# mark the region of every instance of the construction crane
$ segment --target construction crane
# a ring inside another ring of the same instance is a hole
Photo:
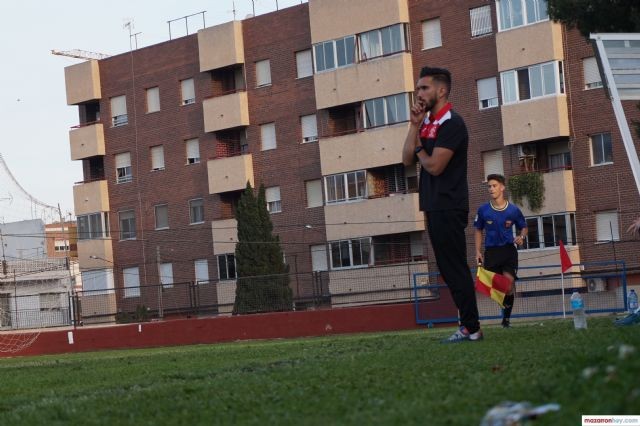
[[[82,50],[78,49],[74,49],[66,51],[63,51],[52,49],[51,52],[54,55],[64,56],[81,59],[90,59],[99,60],[107,58],[111,55],[106,54],[87,51]]]

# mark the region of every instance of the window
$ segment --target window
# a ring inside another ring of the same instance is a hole
[[[195,224],[204,223],[204,200],[201,198],[195,199],[189,201],[190,220],[190,224]]]
[[[55,240],[54,243],[54,251],[57,252],[64,252],[69,251],[69,240]]]
[[[502,149],[497,150],[487,151],[481,153],[484,168],[483,183],[489,174],[497,174],[504,175],[503,158]]]
[[[549,248],[558,246],[561,239],[567,245],[574,245],[577,243],[575,218],[575,213],[562,213],[558,214],[530,217],[526,218],[528,233],[522,248],[527,249]]]
[[[111,109],[112,122],[112,126],[115,127],[125,125],[128,123],[128,119],[126,103],[126,95],[121,95],[110,99]]]
[[[265,189],[265,196],[267,204],[267,210],[271,213],[278,213],[282,211],[280,189],[279,185],[275,187],[270,187]]]
[[[343,67],[355,63],[355,36],[351,35],[340,39],[327,41],[313,45],[315,61],[315,71],[318,72],[335,69],[337,67]]]
[[[131,240],[136,239],[136,226],[135,215],[133,210],[126,211],[119,212],[120,234],[120,240]]]
[[[261,148],[264,152],[266,150],[275,149],[277,146],[275,127],[275,123],[269,123],[260,126],[261,132],[261,144],[262,144]]]
[[[310,49],[305,51],[296,52],[297,78],[302,78],[314,75],[313,74],[313,67],[312,54]]]
[[[618,214],[616,210],[606,211],[596,212],[596,227],[597,241],[600,242],[619,241],[620,239],[618,226]]]
[[[182,105],[187,105],[195,103],[195,93],[194,82],[193,78],[188,78],[190,79],[180,80],[181,86]]]
[[[209,281],[208,263],[207,259],[199,259],[194,261],[195,279],[196,284],[201,283],[205,283]]]
[[[597,166],[595,165],[613,164],[611,133],[602,133],[600,134],[593,135],[590,137],[591,147],[592,161],[592,165]]]
[[[507,104],[539,97],[557,94],[564,93],[564,85],[562,63],[553,61],[516,70],[512,70],[501,73],[503,103]]]
[[[407,93],[400,94],[364,101],[365,126],[368,128],[382,126],[407,121],[409,118],[408,107],[409,109],[409,98]]]
[[[330,242],[329,244],[331,253],[331,265],[332,269],[359,267],[367,266],[370,264],[371,254],[371,238],[360,238],[356,239],[344,240]]]
[[[153,87],[146,90],[147,113],[150,113],[160,111],[159,87]]]
[[[61,311],[61,293],[41,293],[38,295],[39,299],[40,311]]]
[[[323,205],[322,190],[321,179],[316,180],[306,181],[306,185],[307,205],[308,208],[318,207]]]
[[[310,246],[311,255],[312,263],[312,269],[315,273],[315,271],[327,271],[328,269],[326,250],[326,246],[323,244],[321,245],[314,245]]]
[[[164,159],[164,150],[162,145],[158,145],[150,148],[151,164],[152,171],[164,170],[165,166]]]
[[[397,24],[395,25],[362,33],[358,36],[360,52],[360,59],[364,61],[370,59],[395,53],[406,51],[406,26],[403,24]],[[340,48],[342,44],[336,43],[339,59],[342,57]]]
[[[160,284],[162,284],[163,288],[168,288],[173,287],[174,280],[173,276],[173,272],[172,263],[161,263],[159,266],[159,274]]]
[[[423,50],[430,49],[442,46],[441,30],[440,23],[440,19],[436,18],[422,22],[423,48]]]
[[[80,240],[106,238],[109,237],[109,217],[108,212],[100,212],[91,214],[77,216],[77,225],[78,239]]]
[[[217,256],[218,264],[218,276],[220,280],[233,280],[237,278],[236,271],[236,265],[235,258],[234,254],[222,254]]]
[[[549,156],[549,168],[551,171],[555,170],[559,170],[570,169],[572,165],[571,160],[571,156],[570,152],[561,152],[563,153],[551,154]]]
[[[196,137],[195,139],[190,139],[186,141],[186,150],[187,164],[196,164],[200,162],[199,141]]]
[[[497,0],[499,27],[501,31],[508,29],[530,24],[548,19],[547,4],[547,0]]]
[[[131,267],[129,268],[123,268],[124,295],[125,298],[136,297],[140,297],[140,290],[139,267]]]
[[[270,60],[263,60],[255,63],[256,67],[256,86],[259,87],[271,85],[271,77],[270,64]]]
[[[477,89],[478,93],[479,109],[484,109],[498,106],[497,80],[494,76],[489,78],[481,79],[477,80]]]
[[[132,181],[131,159],[129,151],[124,153],[116,154],[115,156],[116,178],[116,183],[126,183]]]
[[[318,139],[318,137],[316,114],[301,116],[301,123],[302,135],[303,143],[312,142],[316,142]]]
[[[325,177],[325,187],[327,203],[336,203],[363,199],[367,197],[366,172],[365,170],[358,171],[341,174],[333,175]]]
[[[471,9],[470,10],[471,34],[472,37],[477,37],[483,35],[492,33],[491,8],[488,4],[487,5]]]
[[[603,87],[602,81],[598,67],[596,57],[583,58],[583,73],[585,85],[585,89],[592,89],[596,88]]]
[[[168,216],[168,206],[166,203],[161,205],[156,205],[154,209],[155,213],[155,230],[162,229],[169,229]]]

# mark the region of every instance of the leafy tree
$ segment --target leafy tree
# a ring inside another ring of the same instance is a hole
[[[256,198],[252,186],[248,183],[239,201],[236,213],[238,225],[238,241],[235,252],[237,275],[236,297],[233,312],[238,314],[273,311],[283,311],[292,309],[292,291],[289,285],[288,266],[284,264],[283,255],[278,236],[273,235],[273,226],[266,206],[265,189],[261,184]]]
[[[583,36],[588,38],[590,33],[599,32],[640,32],[640,0],[548,0],[548,11],[551,19],[562,22],[571,28],[577,28]]]

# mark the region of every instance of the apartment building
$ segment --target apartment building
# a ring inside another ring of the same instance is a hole
[[[640,214],[640,204],[610,104],[599,78],[592,48],[578,33],[548,19],[545,0],[513,0],[450,2],[419,0],[314,0],[265,15],[208,27],[195,34],[103,59],[84,62],[65,68],[68,105],[78,105],[79,124],[70,131],[71,159],[83,162],[83,181],[74,187],[75,212],[78,218],[78,251],[85,289],[124,288],[123,299],[144,300],[145,285],[216,281],[218,303],[231,303],[235,292],[235,207],[247,183],[265,186],[268,209],[292,273],[326,271],[326,286],[319,290],[310,279],[293,282],[294,297],[301,299],[327,293],[332,304],[372,302],[376,296],[361,298],[349,292],[362,289],[393,294],[394,278],[380,279],[380,269],[424,272],[436,270],[422,214],[418,210],[417,169],[401,165],[401,155],[416,78],[422,65],[447,67],[453,74],[452,104],[465,119],[470,132],[469,177],[471,212],[487,198],[485,175],[498,172],[510,177],[533,171],[543,175],[545,200],[536,212],[523,206],[530,232],[520,256],[523,265],[558,264],[558,242],[563,239],[575,264],[616,259],[626,261],[629,271],[640,271],[636,244],[623,234],[625,225]],[[473,261],[473,237],[469,228],[469,263]]]

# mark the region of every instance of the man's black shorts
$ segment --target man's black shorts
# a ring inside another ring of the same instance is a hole
[[[492,272],[502,274],[506,272],[510,274],[515,278],[518,270],[518,252],[514,244],[509,244],[498,247],[490,247],[485,249],[484,260],[483,267]]]

